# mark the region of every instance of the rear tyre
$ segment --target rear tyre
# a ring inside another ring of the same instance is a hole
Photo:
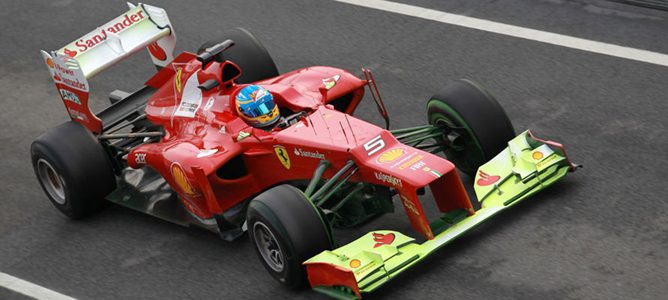
[[[446,157],[450,160],[463,172],[472,176],[480,166],[494,157],[507,146],[507,142],[516,136],[512,124],[503,109],[493,96],[473,81],[463,79],[456,81],[451,81],[440,91],[433,96],[427,103],[427,111],[429,124],[443,126],[443,135],[436,140],[450,145],[445,152]]]
[[[210,47],[229,39],[233,40],[235,45],[221,54],[224,59],[231,61],[238,65],[242,71],[241,76],[235,80],[236,83],[245,84],[278,76],[279,73],[274,61],[266,49],[258,39],[251,33],[245,29],[241,28],[236,28],[223,32],[214,39],[208,41],[201,45],[198,50],[198,54]]]
[[[75,219],[87,217],[100,209],[104,202],[104,197],[113,191],[116,187],[115,177],[112,166],[107,154],[92,133],[77,122],[69,121],[50,130],[36,139],[31,146],[31,157],[34,170],[39,182],[52,204],[68,217]]]
[[[289,288],[297,288],[305,285],[307,277],[303,262],[321,252],[332,248],[332,243],[328,232],[327,225],[315,207],[301,191],[291,185],[280,185],[265,191],[250,202],[247,215],[248,232],[257,254],[266,270],[278,281]]]

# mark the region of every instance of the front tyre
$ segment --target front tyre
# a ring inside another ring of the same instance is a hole
[[[507,142],[516,136],[511,122],[503,109],[493,96],[473,81],[464,79],[456,81],[451,81],[440,91],[433,96],[427,103],[427,111],[429,124],[443,127],[443,134],[436,140],[448,145],[445,155],[450,160],[464,173],[474,176],[477,169],[495,156],[507,146]]]
[[[54,206],[67,216],[73,219],[85,218],[100,209],[104,202],[104,197],[113,191],[117,187],[112,166],[108,156],[93,134],[77,122],[69,121],[50,130],[36,139],[31,146],[31,157],[35,175],[47,196]]]
[[[316,208],[300,190],[290,185],[281,185],[270,189],[257,196],[249,205],[247,216],[248,232],[257,254],[266,270],[278,281],[289,288],[296,288],[306,285],[306,272],[301,263],[321,252],[333,248],[327,225]]]

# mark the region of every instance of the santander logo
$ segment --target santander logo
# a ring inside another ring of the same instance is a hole
[[[500,178],[500,176],[493,175],[489,175],[481,170],[479,172],[480,177],[476,183],[480,186],[488,186],[497,182]]]
[[[74,58],[76,56],[77,52],[78,51],[73,51],[66,48],[64,48],[64,54],[68,55],[70,57]]]
[[[78,53],[82,53],[94,47],[105,40],[107,37],[107,31],[114,33],[118,33],[130,27],[145,18],[144,11],[139,9],[136,13],[123,15],[102,26],[99,32],[97,33],[92,32],[77,41],[73,44],[77,47]],[[64,53],[70,57],[74,57],[77,55],[77,51],[65,48]],[[161,57],[157,56],[155,57],[159,59]]]

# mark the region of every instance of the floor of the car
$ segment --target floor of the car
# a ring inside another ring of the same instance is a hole
[[[160,174],[148,168],[137,169],[125,168],[119,177],[116,190],[107,196],[106,199],[112,202],[159,218],[182,226],[186,226],[195,225],[214,232],[218,232],[218,228],[214,220],[203,220],[196,217],[185,209],[178,198],[178,196]]]

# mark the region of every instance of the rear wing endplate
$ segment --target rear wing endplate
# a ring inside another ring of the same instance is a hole
[[[41,53],[46,65],[72,120],[81,123],[94,133],[100,134],[102,130],[102,121],[89,110],[88,101],[90,88],[87,80],[116,63],[130,56],[143,48],[147,48],[154,65],[159,68],[167,65],[173,58],[176,39],[172,26],[165,10],[161,8],[140,3],[136,5],[128,3],[130,10],[58,50],[49,52],[42,50]]]

